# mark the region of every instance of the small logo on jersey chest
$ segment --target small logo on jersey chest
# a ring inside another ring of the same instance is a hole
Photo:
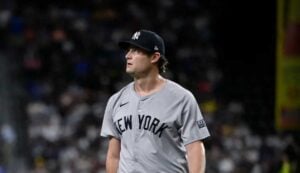
[[[197,120],[197,124],[199,128],[207,127],[206,126],[206,124],[204,120],[203,119],[198,121]]]
[[[120,107],[121,107],[129,103],[130,102],[123,102],[125,103],[120,103]]]

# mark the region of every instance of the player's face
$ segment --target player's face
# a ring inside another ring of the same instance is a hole
[[[138,48],[134,47],[130,47],[127,52],[125,57],[126,59],[126,72],[131,75],[135,76],[140,75],[145,75],[151,70],[152,66],[151,59],[148,54],[144,51]]]

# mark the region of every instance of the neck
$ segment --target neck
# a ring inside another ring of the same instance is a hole
[[[135,78],[134,83],[135,83],[134,86],[135,90],[139,95],[144,96],[149,95],[160,90],[165,82],[165,80],[161,75],[157,74],[158,75],[150,75],[146,77],[140,78]]]

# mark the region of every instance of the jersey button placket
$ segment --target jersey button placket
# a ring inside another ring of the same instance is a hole
[[[139,119],[138,117],[140,113],[141,115],[141,101],[140,98],[137,104],[137,108],[136,112],[137,110],[136,114],[137,126],[134,132],[134,144],[132,145],[137,145],[137,143],[139,136],[140,133],[139,128]],[[135,146],[134,148],[133,146],[133,151],[134,155],[133,158],[136,163],[138,162],[138,160],[136,156],[138,155],[138,153],[137,146]]]
[[[137,142],[139,139],[140,134],[141,132],[139,128],[139,117],[142,113],[141,105],[142,107],[141,102],[141,100],[139,99],[137,107],[137,118],[138,122],[137,129],[135,135],[135,140],[133,141]]]

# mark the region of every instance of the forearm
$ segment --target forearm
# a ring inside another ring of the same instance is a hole
[[[107,158],[106,163],[106,172],[109,173],[117,173],[119,162],[119,158]]]
[[[187,152],[188,161],[189,173],[204,173],[205,171],[206,162],[205,153],[205,149],[203,143],[200,141],[198,141],[192,144],[188,144],[190,145],[187,147],[188,154]]]
[[[205,171],[205,163],[206,165],[205,157],[200,157],[193,154],[191,154],[193,155],[188,158],[189,173],[204,173]]]
[[[106,172],[109,173],[117,173],[119,165],[120,155],[120,141],[118,139],[112,138],[109,140],[108,153],[107,151],[106,164]]]

